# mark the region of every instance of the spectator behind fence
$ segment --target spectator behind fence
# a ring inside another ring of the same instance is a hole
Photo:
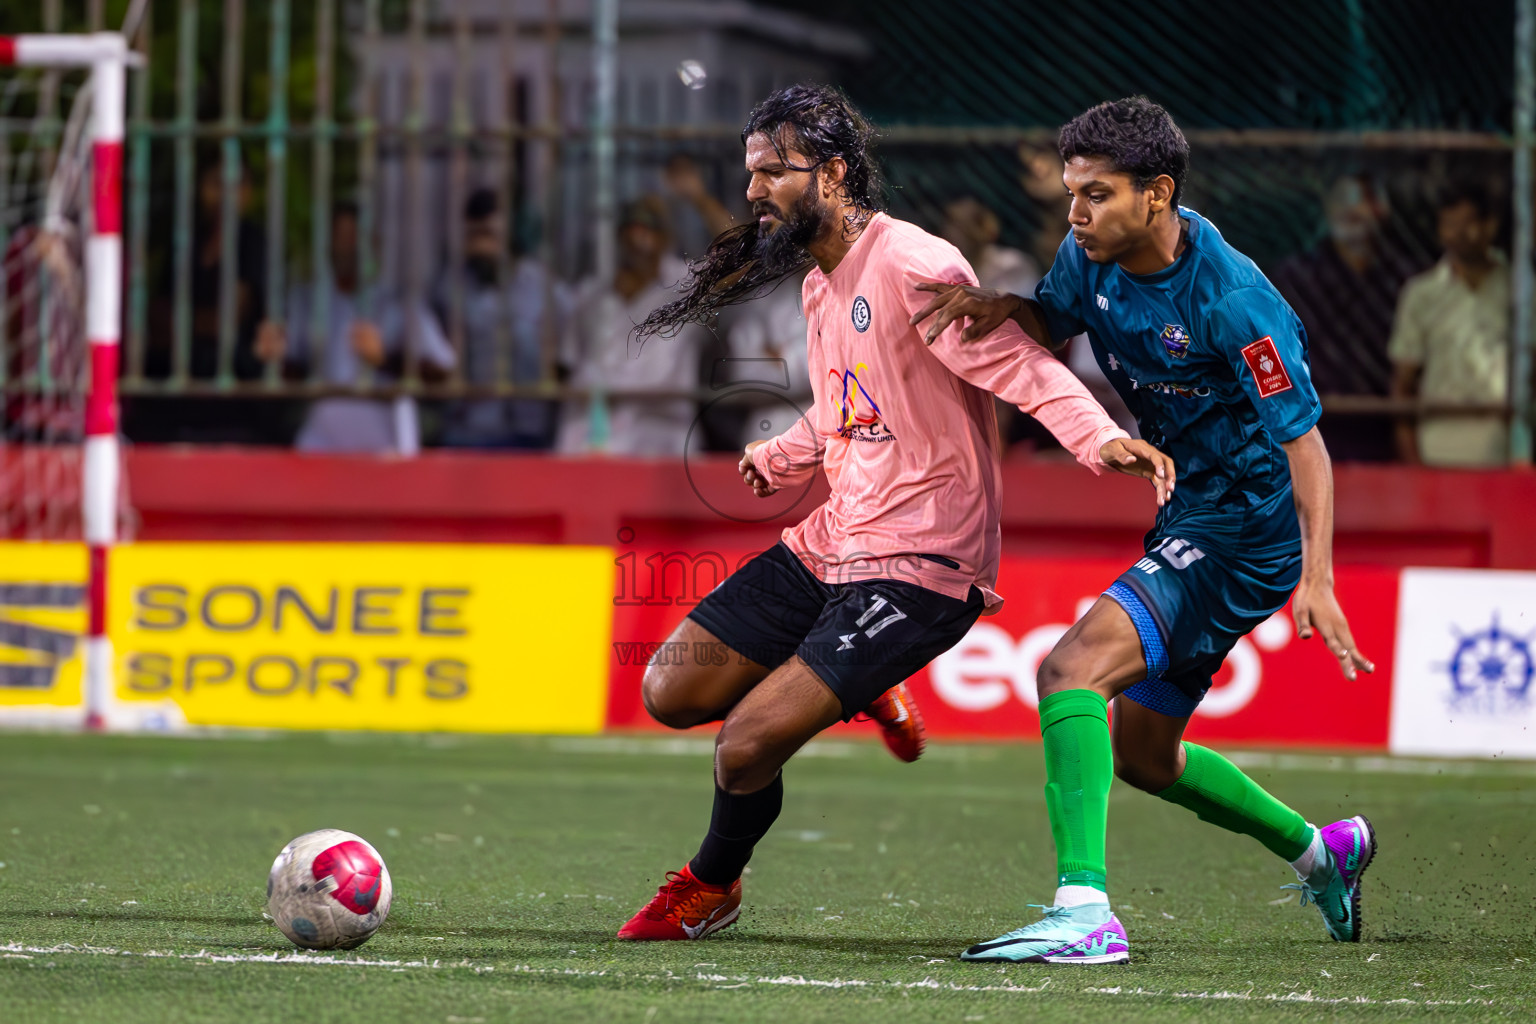
[[[1446,191],[1437,206],[1437,234],[1445,255],[1432,269],[1411,279],[1402,290],[1389,350],[1394,367],[1393,394],[1433,405],[1504,405],[1508,400],[1508,368],[1511,326],[1511,277],[1506,259],[1493,245],[1501,224],[1486,189],[1476,184],[1460,184]],[[1397,432],[1399,454],[1405,461],[1451,467],[1483,467],[1503,465],[1507,458],[1508,431],[1502,411],[1425,413],[1419,415],[1416,429],[1411,419],[1400,420]]]
[[[1043,146],[1027,142],[1019,145],[1017,151],[1020,167],[1019,182],[1024,192],[1038,210],[1040,228],[1033,237],[1030,251],[1036,265],[1043,275],[1053,264],[1068,222],[1072,199],[1063,186],[1064,163],[1054,142]]]
[[[578,287],[572,324],[564,339],[562,359],[575,388],[602,388],[607,400],[608,434],[606,449],[613,454],[658,457],[682,456],[697,410],[693,398],[636,397],[633,392],[667,390],[690,391],[699,386],[699,356],[705,333],[699,326],[685,327],[676,337],[655,337],[642,344],[630,341],[631,328],[657,307],[675,298],[687,268],[670,253],[671,239],[663,200],[649,195],[626,205],[619,226],[618,269],[612,282],[590,278]],[[563,453],[581,453],[592,447],[590,406],[583,400],[565,404],[556,448]]]
[[[1272,280],[1306,326],[1311,377],[1320,395],[1388,396],[1392,370],[1386,353],[1397,295],[1415,267],[1386,234],[1389,209],[1385,194],[1373,179],[1360,175],[1346,175],[1335,182],[1324,201],[1328,235],[1317,247],[1282,262]],[[1337,417],[1325,413],[1320,426],[1334,460],[1390,460],[1395,452],[1391,422],[1386,417]]]
[[[569,289],[535,258],[525,256],[510,261],[507,256],[508,219],[494,190],[476,190],[466,203],[464,261],[459,268],[446,268],[434,291],[434,304],[441,322],[450,323],[453,303],[462,302],[465,380],[473,386],[512,383],[530,387],[546,379],[545,350],[550,354],[549,376],[553,374],[556,351],[572,309]],[[486,399],[453,400],[445,404],[442,443],[450,447],[548,449],[553,443],[557,405],[548,399]]]
[[[944,217],[939,234],[957,248],[976,274],[979,286],[1021,295],[1032,295],[1041,276],[1038,263],[1020,250],[997,245],[1002,230],[997,215],[975,197],[966,196],[950,201],[944,208]],[[1030,446],[1055,444],[1048,432],[1020,414],[1016,407],[1000,399],[994,400],[999,436],[1005,450],[1018,441],[1028,441]]]
[[[784,280],[772,292],[738,306],[727,336],[731,359],[742,361],[739,368],[733,368],[732,379],[759,385],[762,401],[749,405],[743,417],[737,447],[742,448],[751,441],[775,437],[787,431],[809,408],[814,399],[809,374],[806,319],[802,307],[803,271]],[[788,388],[780,393],[780,386],[787,383]]]
[[[70,341],[84,333],[85,299],[80,240],[74,233],[52,233],[30,218],[13,227],[0,261],[0,278],[4,283],[6,300],[0,318],[5,333],[0,338],[0,382],[21,385],[0,390],[0,444],[17,441],[79,444],[83,438],[78,406],[68,392],[79,367],[79,347]],[[51,392],[46,382],[66,387]]]
[[[1000,290],[1019,295],[1032,295],[1041,276],[1038,264],[1033,258],[1019,250],[998,245],[1001,229],[997,214],[974,197],[967,196],[953,201],[946,205],[941,235],[958,249],[975,272],[980,287]]]
[[[326,384],[348,386],[399,381],[404,370],[409,330],[415,327],[418,377],[427,382],[444,379],[455,364],[455,356],[437,321],[424,303],[409,305],[379,293],[377,288],[360,289],[358,219],[356,206],[339,202],[333,209],[331,227],[331,269],[312,283],[294,286],[288,298],[285,321],[268,321],[261,324],[256,344],[257,355],[265,362],[283,362],[287,375],[301,378],[317,360],[321,378]],[[393,453],[412,456],[419,450],[420,432],[414,400],[404,395],[391,401],[348,397],[321,398],[312,403],[295,445],[299,450],[316,452]],[[313,334],[313,317],[322,297],[328,309],[328,322],[317,339]]]
[[[188,366],[191,379],[208,380],[217,376],[218,360],[220,294],[222,277],[224,177],[221,163],[209,163],[201,168],[197,178],[191,257],[190,299],[191,303],[191,343]],[[232,367],[236,379],[259,379],[264,369],[252,350],[254,337],[266,304],[267,241],[264,230],[246,217],[252,194],[243,162],[236,203],[235,338]],[[173,369],[175,259],[168,253],[163,265],[152,313],[154,322],[145,353],[145,375],[164,380]]]
[[[721,201],[709,191],[700,168],[694,159],[685,153],[673,154],[664,167],[663,178],[667,193],[666,212],[672,231],[674,252],[686,259],[696,259],[703,256],[713,238],[733,225],[733,217]]]
[[[129,397],[124,404],[124,433],[135,441],[155,443],[287,443],[283,419],[270,399],[204,398],[170,395]],[[186,371],[192,381],[211,381],[219,375],[219,331],[224,239],[222,208],[225,190],[222,164],[215,162],[202,166],[196,179],[189,288],[190,335]],[[234,333],[230,369],[235,380],[259,379],[264,369],[254,350],[255,332],[266,307],[267,240],[263,228],[246,217],[252,195],[246,169],[242,161],[236,199],[234,302]],[[176,262],[173,251],[166,250],[150,305],[143,374],[150,379],[165,380],[174,373]]]

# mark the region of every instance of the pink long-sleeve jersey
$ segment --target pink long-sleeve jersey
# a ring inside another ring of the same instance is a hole
[[[990,615],[1002,605],[995,587],[1000,553],[1001,454],[991,392],[1038,418],[1088,469],[1102,471],[1101,446],[1125,436],[1072,373],[1010,320],[983,339],[961,343],[962,321],[952,325],[930,346],[907,320],[934,295],[916,289],[923,280],[975,284],[974,271],[954,246],[906,222],[877,213],[830,275],[813,268],[802,286],[814,403],[791,429],[753,450],[753,464],[770,484],[780,488],[805,481],[823,464],[832,490],[827,501],[782,535],[785,542],[827,584],[874,578],[898,578],[962,600],[977,585]]]

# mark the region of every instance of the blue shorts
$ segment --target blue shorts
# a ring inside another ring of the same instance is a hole
[[[1125,608],[1139,634],[1148,671],[1147,678],[1124,692],[1124,696],[1151,710],[1173,717],[1189,717],[1203,698],[1215,674],[1236,642],[1284,606],[1301,577],[1301,546],[1277,555],[1249,558],[1203,551],[1197,544],[1173,537],[1150,537],[1146,556],[1124,572],[1104,594]]]

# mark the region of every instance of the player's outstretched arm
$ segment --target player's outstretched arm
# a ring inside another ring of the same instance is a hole
[[[1303,556],[1302,577],[1293,597],[1292,606],[1298,636],[1305,640],[1317,633],[1339,662],[1345,677],[1352,681],[1357,678],[1357,671],[1374,672],[1374,664],[1358,650],[1347,621],[1335,595],[1331,550],[1333,527],[1333,485],[1330,460],[1320,434],[1315,426],[1306,433],[1282,445],[1289,461],[1295,504],[1302,532]]]
[[[1096,473],[1108,468],[1139,475],[1135,463],[1107,464],[1106,455],[1121,458],[1132,450],[1114,448],[1110,442],[1131,439],[1108,415],[1072,371],[1005,316],[993,325],[990,316],[979,325],[992,324],[972,340],[967,340],[978,321],[963,330],[953,315],[927,340],[929,352],[962,380],[993,394],[1036,418],[1083,464]],[[968,266],[916,259],[907,268],[904,298],[912,322],[921,321],[933,303],[928,297],[934,281],[965,279],[971,276]],[[964,285],[937,285],[961,295],[955,308],[968,310],[972,301],[988,307],[1001,303],[1014,310],[1023,299]],[[1159,498],[1166,500],[1167,491],[1159,484]],[[1150,456],[1155,450],[1149,446],[1140,455]]]
[[[911,326],[919,326],[928,321],[923,333],[925,343],[931,345],[954,321],[964,318],[969,320],[961,332],[961,340],[967,342],[986,336],[1010,319],[1016,323],[1034,340],[1048,348],[1057,347],[1038,305],[1033,299],[1000,291],[964,284],[955,284],[936,281],[924,281],[916,284],[917,290],[932,293],[932,298],[908,320]]]

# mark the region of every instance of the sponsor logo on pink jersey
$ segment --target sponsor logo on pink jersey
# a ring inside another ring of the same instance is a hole
[[[831,386],[830,392],[839,420],[839,435],[850,440],[866,442],[884,442],[896,439],[883,421],[881,408],[869,388],[869,380],[872,374],[868,364],[861,362],[851,369],[838,370],[830,368]]]

